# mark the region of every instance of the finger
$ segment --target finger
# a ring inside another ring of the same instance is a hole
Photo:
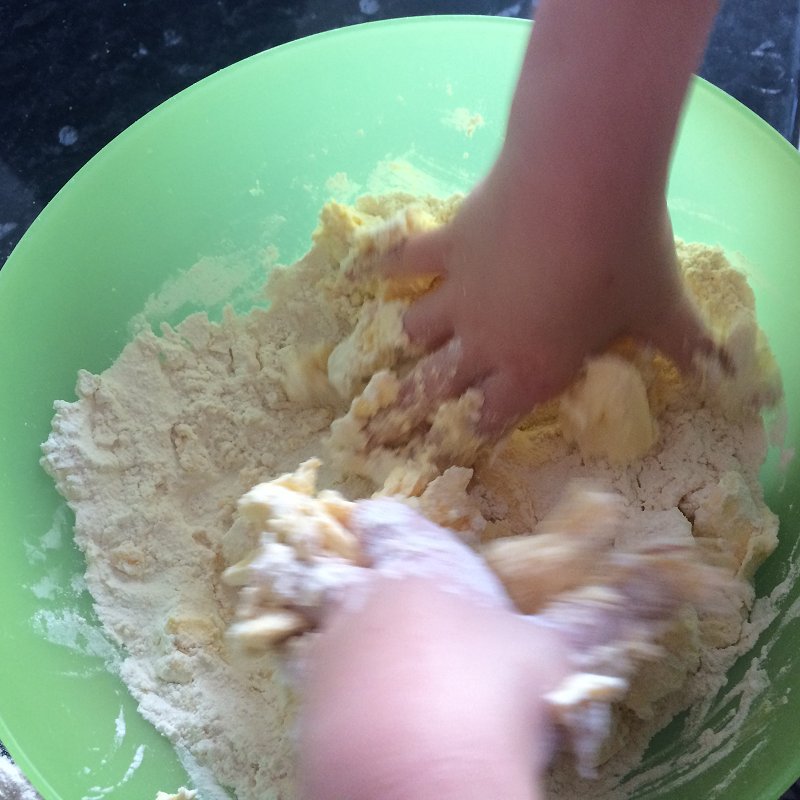
[[[436,351],[419,361],[412,372],[404,381],[400,391],[399,404],[404,407],[424,406],[429,409],[448,399],[460,395],[481,376],[481,370],[477,364],[469,362],[464,356],[464,349],[460,338],[454,337]]]
[[[530,369],[532,374],[527,375],[524,380],[507,370],[499,370],[486,377],[476,386],[484,395],[481,417],[478,427],[478,432],[492,439],[497,439],[506,433],[538,404],[550,399],[561,391],[567,384],[569,378],[560,368],[557,374],[551,370],[531,364]]]
[[[369,556],[372,566],[378,566],[385,557],[403,549],[412,541],[455,541],[452,533],[432,522],[418,511],[405,503],[389,498],[379,498],[357,502],[351,514],[350,523],[352,529],[357,536],[365,553]]]
[[[683,297],[679,302],[675,303],[666,316],[659,318],[651,328],[642,332],[642,337],[674,361],[680,370],[685,373],[692,372],[698,363],[698,357],[706,362],[710,359],[719,363],[725,373],[731,374],[733,370],[732,361],[722,346],[715,342],[711,334],[703,322],[698,311],[687,297]]]
[[[410,236],[388,252],[380,260],[379,268],[385,277],[390,278],[408,277],[414,275],[443,275],[445,271],[445,257],[449,247],[449,228],[444,227]]]
[[[572,671],[569,647],[559,631],[546,624],[541,624],[537,615],[517,615],[514,621],[516,628],[514,639],[518,646],[522,665],[522,682],[520,688],[519,702],[526,706],[533,736],[532,767],[537,771],[543,771],[552,760],[564,742],[562,734],[554,725],[555,720],[548,696],[560,687]]]
[[[436,350],[445,344],[453,335],[453,326],[444,292],[440,289],[422,296],[413,303],[406,312],[403,319],[404,329],[412,344],[422,348],[426,351]]]

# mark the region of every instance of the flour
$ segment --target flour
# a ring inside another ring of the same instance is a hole
[[[369,232],[412,200],[398,195],[384,202],[366,199],[353,208],[327,207],[311,253],[291,268],[274,269],[267,284],[272,306],[239,316],[228,310],[216,324],[200,313],[158,333],[144,329],[102,375],[79,373],[76,403],[59,402],[42,462],[75,513],[75,540],[87,557],[86,583],[107,634],[125,650],[119,670],[145,717],[173,742],[204,800],[223,795],[220,786],[231,787],[240,800],[289,800],[294,797],[292,733],[296,703],[274,655],[243,659],[224,636],[235,615],[236,589],[221,581],[223,570],[245,557],[254,543],[237,523],[236,501],[252,487],[321,454],[333,421],[342,417],[367,376],[356,370],[332,388],[327,375],[328,355],[351,335],[375,291],[343,274],[350,252],[368,252]],[[726,532],[712,523],[722,498],[738,521],[757,520],[757,549],[738,537],[731,545],[739,548],[736,568],[749,575],[773,546],[777,521],[764,506],[757,474],[767,448],[761,417],[745,402],[725,411],[682,382],[672,367],[653,353],[621,352],[639,373],[656,426],[646,428],[647,453],[626,465],[610,461],[595,449],[585,456],[561,434],[557,401],[538,410],[493,453],[469,447],[458,462],[475,469],[472,482],[459,482],[482,540],[531,532],[550,513],[569,479],[587,479],[620,494],[625,519],[619,542],[670,526],[689,537],[696,519],[704,520],[709,548]],[[653,666],[614,713],[615,735],[603,757],[609,759],[599,783],[581,783],[564,763],[553,772],[550,791],[563,797],[614,796],[622,776],[638,761],[647,738],[677,711],[702,698],[743,648],[740,635],[754,596],[744,577],[720,614],[704,617],[689,610],[664,643],[670,656]],[[724,309],[701,293],[712,271],[713,292],[730,288],[730,308],[752,316],[752,303],[723,259],[701,250],[680,252],[702,311],[707,304],[720,330],[733,329]],[[319,484],[356,499],[378,490],[367,453],[353,453],[362,470],[323,467]],[[430,461],[399,478],[388,460],[381,476],[418,495],[431,480]],[[747,364],[761,365],[765,394],[776,383],[764,341],[750,337],[759,351]],[[441,221],[453,213],[453,202],[418,201],[424,214]],[[403,356],[386,350],[370,369]],[[403,459],[429,454],[432,439]],[[429,429],[447,433],[447,425],[433,421]]]

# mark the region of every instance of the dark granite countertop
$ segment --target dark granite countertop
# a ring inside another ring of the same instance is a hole
[[[300,0],[291,3],[268,0],[194,0],[189,4],[152,0],[3,0],[0,4],[0,267],[40,210],[79,169],[111,139],[156,105],[212,72],[272,46],[327,29],[377,19],[434,13],[469,13],[527,17],[535,10],[536,0]],[[798,141],[798,89],[800,78],[800,0],[724,0],[700,73],[752,109],[795,145]],[[786,800],[800,800],[800,790],[797,786],[785,795]]]
[[[289,40],[331,28],[375,19],[431,13],[463,13],[529,16],[536,0],[299,0],[295,2],[265,2],[261,0],[196,0],[189,6],[157,0],[30,0],[4,0],[0,5],[0,265],[37,214],[72,175],[117,134],[162,101],[209,74],[240,59]],[[700,74],[742,101],[795,144],[798,136],[798,77],[800,73],[800,0],[725,0],[716,24]]]

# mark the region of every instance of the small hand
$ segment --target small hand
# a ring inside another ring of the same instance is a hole
[[[715,348],[680,280],[670,224],[663,198],[644,206],[603,209],[577,186],[529,183],[515,167],[513,155],[503,154],[488,177],[466,199],[451,224],[413,237],[387,258],[384,267],[387,276],[430,274],[440,277],[438,286],[412,304],[403,321],[411,341],[430,353],[406,381],[400,401],[420,414],[473,386],[484,394],[481,427],[489,435],[500,434],[539,403],[557,395],[574,379],[587,357],[602,352],[617,338],[629,336],[660,349],[683,369],[690,369],[695,352],[709,353]]]
[[[299,748],[302,797],[317,800],[467,800],[491,797],[524,800],[541,797],[540,777],[557,745],[571,747],[582,775],[592,775],[599,750],[609,732],[611,703],[625,697],[630,679],[642,661],[661,657],[657,641],[686,602],[710,607],[730,580],[689,549],[664,547],[611,557],[603,585],[588,585],[554,598],[537,615],[520,616],[485,563],[453,535],[395,500],[359,502],[352,520],[369,565],[350,586],[330,597],[323,612],[322,628],[306,652]]]
[[[308,656],[300,734],[300,766],[302,797],[317,800],[440,800],[497,797],[520,800],[538,797],[537,776],[549,760],[554,742],[543,695],[557,686],[567,668],[565,650],[558,632],[517,615],[496,579],[470,550],[450,534],[399,503],[386,500],[360,503],[355,518],[365,550],[372,562],[369,583],[356,585],[352,596],[334,604]]]

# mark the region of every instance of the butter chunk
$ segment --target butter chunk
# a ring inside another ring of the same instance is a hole
[[[651,413],[645,383],[635,366],[619,356],[608,354],[591,360],[587,363],[585,375],[565,393],[560,402],[559,417],[565,439],[576,444],[584,458],[605,458],[615,464],[626,464],[646,454],[658,440],[658,426]]]

